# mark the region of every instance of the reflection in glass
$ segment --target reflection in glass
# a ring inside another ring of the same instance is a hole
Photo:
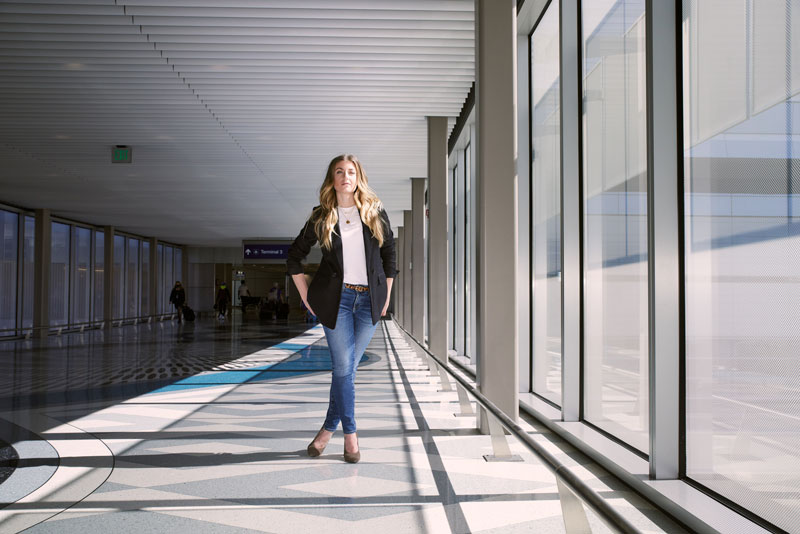
[[[22,288],[23,318],[22,324],[23,328],[31,328],[33,324],[34,282],[34,255],[35,233],[35,218],[30,216],[24,216],[23,253]]]
[[[95,250],[94,273],[94,321],[102,321],[104,316],[104,231],[95,231]]]
[[[749,3],[714,0],[683,1],[684,158],[686,378],[686,475],[789,532],[800,533],[800,330],[800,195],[800,164],[795,157],[800,151],[800,9],[796,0],[767,0]]]
[[[164,248],[164,275],[161,282],[165,311],[166,312],[170,311],[168,301],[172,286],[174,285],[174,280],[173,273],[174,269],[173,262],[173,247],[165,245]]]
[[[11,335],[15,334],[17,310],[17,274],[18,252],[18,234],[19,214],[12,212],[0,210],[0,336]]]
[[[142,250],[141,255],[141,274],[140,278],[141,282],[141,302],[140,315],[152,315],[152,311],[150,308],[150,242],[143,240],[141,243]]]
[[[559,63],[560,59],[558,1],[553,0],[538,23],[530,39],[531,58],[532,160],[531,164],[532,194],[532,297],[533,301],[532,316],[533,354],[532,377],[533,391],[557,404],[561,405],[561,266],[560,151],[561,145]]]
[[[183,277],[182,274],[182,249],[178,247],[174,247],[173,256],[174,254],[174,268],[173,281],[181,281]],[[170,287],[170,293],[173,283],[168,287]]]
[[[587,1],[582,2],[583,62],[583,124],[584,310],[584,404],[585,419],[641,451],[648,452],[648,290],[646,189],[645,0]]]
[[[157,247],[157,312],[160,314],[165,312],[167,303],[164,301],[168,299],[169,292],[166,296],[165,300],[164,289],[164,245],[159,243]]]
[[[120,319],[124,318],[125,306],[125,284],[124,272],[125,268],[125,237],[120,235],[114,235],[114,240],[112,282],[112,308],[113,312],[112,319]]]
[[[73,322],[78,323],[84,323],[90,321],[91,289],[91,229],[76,226],[74,229],[74,246],[75,262],[73,276]]]
[[[53,326],[65,325],[69,323],[70,256],[70,226],[63,223],[51,222],[51,249],[49,313],[50,320],[48,325]]]
[[[139,297],[138,260],[139,262],[139,239],[127,238],[127,249],[126,290],[126,317],[131,318],[139,317],[138,309]]]

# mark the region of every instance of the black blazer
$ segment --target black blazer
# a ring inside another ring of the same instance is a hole
[[[323,325],[331,329],[335,328],[343,284],[343,251],[338,222],[331,236],[331,249],[322,248],[322,261],[308,289],[307,301]],[[383,246],[379,246],[370,229],[362,223],[367,271],[373,324],[380,319],[381,312],[388,297],[386,279],[396,277],[396,255],[393,234],[386,210],[381,210],[380,216],[383,224],[384,238]],[[311,216],[290,247],[288,252],[287,269],[290,274],[303,274],[302,263],[318,239]]]

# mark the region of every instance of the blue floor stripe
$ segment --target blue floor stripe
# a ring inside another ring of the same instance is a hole
[[[182,379],[173,384],[154,390],[150,394],[180,391],[206,387],[261,382],[319,372],[331,371],[331,362],[330,353],[327,347],[317,347],[291,343],[282,343],[270,348],[279,348],[285,350],[295,350],[294,354],[279,362],[242,370],[234,370],[204,373]],[[365,353],[358,364],[365,363],[369,358]]]

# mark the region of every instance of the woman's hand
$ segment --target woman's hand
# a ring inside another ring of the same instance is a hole
[[[387,297],[381,313],[381,317],[386,316],[388,308],[390,303],[391,297],[391,293],[393,282],[393,278],[387,278]]]
[[[304,301],[305,306],[310,313],[315,316],[316,316],[316,314],[310,306],[307,301],[304,300],[303,303]]]

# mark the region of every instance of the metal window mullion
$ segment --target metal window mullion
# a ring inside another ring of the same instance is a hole
[[[646,8],[647,136],[647,176],[649,315],[649,376],[650,476],[657,479],[673,479],[679,476],[680,410],[680,334],[680,270],[681,266],[679,222],[679,183],[681,175],[679,165],[678,92],[678,2],[647,0]]]
[[[559,5],[560,47],[560,74],[561,166],[562,296],[562,336],[561,340],[562,360],[562,420],[567,421],[578,421],[581,414],[580,400],[581,396],[581,247],[580,224],[581,213],[580,176],[580,127],[581,123],[580,108],[581,97],[580,88],[580,37],[579,0],[560,0]]]
[[[530,155],[531,143],[531,95],[532,87],[530,81],[531,60],[530,53],[530,29],[520,25],[518,20],[517,33],[517,201],[518,216],[517,220],[518,236],[517,285],[518,289],[517,322],[517,347],[519,363],[519,392],[524,393],[532,392],[531,293],[531,263],[530,259],[531,249],[531,159]]]
[[[469,182],[470,197],[465,200],[465,207],[468,207],[468,212],[464,217],[469,230],[465,237],[469,240],[470,257],[469,259],[470,315],[468,319],[470,363],[478,369],[481,364],[482,356],[478,349],[477,333],[478,329],[477,316],[477,297],[478,271],[477,253],[478,241],[478,227],[479,219],[477,215],[477,182],[476,157],[477,143],[473,143],[472,139],[477,139],[477,132],[476,123],[470,125],[470,141],[468,145],[469,169],[469,175],[465,176],[465,183]]]

